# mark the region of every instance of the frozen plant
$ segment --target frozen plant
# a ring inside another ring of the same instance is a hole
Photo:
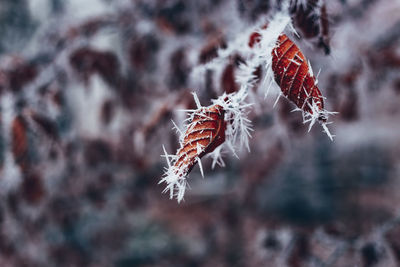
[[[168,165],[160,182],[168,184],[163,192],[169,192],[171,198],[176,197],[179,203],[183,199],[187,184],[187,175],[197,162],[200,168],[201,173],[204,177],[201,159],[204,155],[209,154],[213,159],[213,165],[218,164],[222,166],[224,165],[221,155],[223,151],[223,146],[227,146],[236,156],[235,145],[244,146],[249,150],[249,141],[251,126],[250,121],[247,117],[247,110],[250,105],[245,102],[246,94],[243,90],[229,95],[225,94],[213,101],[213,104],[207,107],[202,107],[196,94],[193,94],[197,107],[195,110],[186,110],[188,113],[187,124],[184,130],[180,130],[175,124],[175,127],[180,134],[180,146],[175,155],[169,155],[164,148],[164,155]]]
[[[219,51],[219,56],[203,66],[193,69],[196,73],[205,69],[219,69],[232,53],[240,53],[247,60],[239,66],[239,70],[235,78],[241,88],[237,92],[223,95],[212,101],[212,106],[202,107],[197,95],[193,93],[197,109],[193,110],[186,110],[188,114],[186,127],[182,131],[174,124],[180,135],[180,146],[175,155],[168,154],[164,147],[164,156],[167,160],[168,165],[160,182],[167,184],[163,192],[169,192],[171,200],[175,196],[179,203],[183,199],[187,184],[187,176],[197,162],[204,177],[201,158],[208,153],[213,159],[213,167],[217,164],[225,166],[221,156],[225,146],[237,157],[236,150],[245,146],[250,153],[249,142],[251,127],[251,122],[247,117],[251,105],[246,98],[248,94],[259,78],[256,74],[257,67],[261,66],[267,71],[262,84],[266,97],[274,82],[281,88],[276,103],[280,96],[284,96],[298,107],[293,111],[302,111],[303,123],[309,123],[309,131],[317,120],[332,141],[333,137],[327,127],[328,115],[333,113],[324,109],[324,98],[317,86],[318,82],[313,72],[310,64],[297,46],[284,32],[287,27],[294,31],[288,11],[289,5],[285,2],[281,11],[276,14],[269,22],[240,35],[224,49]]]

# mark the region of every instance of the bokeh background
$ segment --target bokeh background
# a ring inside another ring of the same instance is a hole
[[[208,70],[192,73],[194,68],[215,58],[219,48],[223,48],[247,29],[276,13],[281,1],[261,0],[0,0],[0,266],[291,266],[400,266],[400,2],[396,0],[368,0],[292,1],[291,12],[294,26],[302,38],[294,39],[312,63],[315,72],[320,68],[319,82],[328,110],[340,112],[332,118],[331,130],[336,136],[332,143],[317,124],[309,134],[300,113],[290,113],[294,106],[282,98],[273,109],[274,97],[264,100],[262,84],[256,86],[250,98],[255,104],[250,116],[255,131],[250,142],[251,152],[242,151],[237,159],[227,152],[225,158],[226,167],[212,170],[210,160],[202,160],[206,178],[202,179],[197,166],[189,176],[190,189],[181,205],[161,193],[163,186],[157,185],[166,164],[162,157],[162,143],[170,153],[178,149],[178,137],[172,129],[172,119],[181,125],[186,115],[178,110],[195,106],[190,92],[196,91],[203,105],[209,105],[212,98],[238,89],[234,76],[242,59],[240,54],[233,55],[216,71]],[[264,70],[260,67],[258,75],[262,77]]]

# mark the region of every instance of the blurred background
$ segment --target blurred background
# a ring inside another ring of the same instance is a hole
[[[171,118],[181,126],[186,114],[177,110],[194,107],[191,92],[196,91],[203,105],[209,105],[211,99],[236,90],[235,73],[243,57],[235,53],[217,70],[192,71],[195,67],[208,62],[217,56],[218,49],[225,47],[245,30],[275,14],[281,4],[277,0],[0,0],[0,266],[291,266],[400,266],[400,2],[396,0],[292,0],[290,11],[295,28],[301,37],[293,39],[312,63],[315,72],[320,69],[319,86],[326,99],[326,109],[340,112],[331,118],[331,130],[336,136],[332,143],[317,124],[309,134],[300,113],[290,113],[294,106],[283,98],[273,109],[274,97],[264,100],[262,84],[256,85],[250,98],[255,104],[250,115],[255,130],[250,141],[251,152],[242,151],[237,159],[227,152],[224,159],[227,167],[211,169],[211,160],[203,160],[205,179],[196,166],[189,176],[190,189],[181,205],[161,193],[164,187],[158,183],[166,163],[162,157],[162,143],[170,153],[178,149],[178,137],[172,129]],[[257,75],[262,76],[266,71],[260,68]]]

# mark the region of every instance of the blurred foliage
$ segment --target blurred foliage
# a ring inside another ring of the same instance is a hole
[[[291,266],[400,266],[399,161],[400,157],[398,119],[400,114],[399,97],[400,40],[399,19],[400,6],[394,1],[375,0],[291,1],[291,17],[301,38],[295,39],[316,69],[320,68],[319,85],[326,98],[327,108],[339,112],[333,119],[332,131],[337,135],[332,143],[316,127],[308,134],[299,113],[290,113],[293,108],[285,99],[272,108],[274,100],[264,98],[262,82],[255,84],[251,100],[255,103],[251,118],[255,129],[250,144],[252,152],[242,151],[237,158],[227,153],[224,158],[227,167],[212,170],[209,158],[202,162],[207,177],[202,180],[197,166],[190,175],[190,189],[181,205],[167,198],[158,182],[163,171],[162,144],[169,152],[177,149],[177,136],[172,129],[171,118],[181,125],[185,117],[179,109],[192,109],[196,106],[190,93],[195,90],[204,106],[214,97],[237,89],[235,75],[245,59],[238,53],[227,59],[219,71],[210,70],[193,74],[192,69],[217,57],[219,48],[226,48],[230,42],[256,22],[263,21],[279,9],[281,1],[237,0],[200,1],[116,0],[51,0],[47,1],[1,0],[0,9],[0,266]],[[256,76],[263,77],[265,70],[258,68]]]

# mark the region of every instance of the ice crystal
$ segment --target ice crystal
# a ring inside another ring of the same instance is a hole
[[[185,110],[188,114],[187,123],[183,131],[179,129],[173,121],[174,127],[180,135],[179,139],[180,147],[177,152],[184,147],[184,137],[191,132],[198,122],[194,120],[194,116],[203,116],[208,119],[207,112],[209,108],[217,105],[221,107],[224,112],[224,120],[227,124],[225,132],[225,142],[217,147],[213,152],[209,154],[213,159],[212,168],[216,165],[225,166],[221,156],[226,145],[236,157],[237,148],[246,147],[249,151],[249,140],[252,130],[250,121],[247,117],[248,109],[252,104],[246,103],[247,94],[245,90],[240,90],[239,92],[230,94],[224,94],[217,99],[213,100],[211,106],[207,107],[202,107],[199,100],[195,92],[193,95],[197,108],[193,110]],[[159,183],[165,183],[166,187],[163,192],[169,192],[171,199],[175,197],[180,203],[183,199],[187,184],[187,178],[189,170],[189,164],[184,163],[179,165],[176,165],[178,159],[176,155],[169,155],[163,146],[164,153],[163,157],[167,159],[167,167]],[[200,156],[195,156],[193,164],[199,164],[201,174],[204,178],[204,171],[202,166]],[[196,146],[196,154],[199,155],[205,151],[205,147],[197,143]]]
[[[239,51],[246,58],[245,62],[240,64],[235,76],[235,80],[240,86],[239,91],[229,94],[224,93],[216,99],[212,100],[212,105],[208,107],[203,107],[195,93],[192,92],[197,109],[184,110],[187,114],[186,125],[182,131],[173,121],[174,128],[180,135],[179,139],[180,147],[176,154],[183,148],[185,138],[196,126],[195,116],[203,116],[207,118],[207,110],[213,106],[220,106],[224,112],[224,122],[226,126],[224,133],[225,141],[217,146],[209,155],[212,159],[212,169],[215,165],[226,166],[221,155],[226,149],[230,150],[234,156],[238,157],[238,150],[244,147],[250,152],[249,139],[253,130],[248,116],[249,108],[254,104],[247,101],[247,97],[250,91],[255,85],[259,77],[255,74],[258,67],[263,66],[266,72],[261,85],[266,97],[271,87],[275,82],[272,67],[272,52],[276,45],[278,38],[287,28],[296,34],[292,25],[289,13],[289,2],[284,0],[281,10],[266,24],[262,22],[237,36],[232,42],[228,43],[227,47],[218,51],[218,56],[209,62],[194,68],[192,72],[192,78],[203,77],[202,73],[206,70],[222,70],[230,56],[235,52]],[[187,185],[187,176],[192,166],[197,163],[204,178],[204,171],[199,156],[206,148],[197,143],[196,148],[196,156],[191,163],[176,164],[179,159],[174,155],[168,155],[164,147],[164,156],[167,160],[167,167],[160,183],[166,183],[166,187],[163,192],[169,192],[171,198],[177,197],[178,202],[182,201]],[[317,120],[321,123],[324,131],[331,140],[333,137],[327,127],[327,116],[334,113],[320,108],[313,98],[310,105],[309,100],[309,95],[306,102],[310,109],[299,108],[295,109],[302,112],[304,124],[310,122],[309,131]],[[248,44],[249,36],[253,33],[259,34],[259,39],[251,48]],[[310,62],[308,62],[310,75],[314,76]],[[280,92],[274,106],[283,94]]]

